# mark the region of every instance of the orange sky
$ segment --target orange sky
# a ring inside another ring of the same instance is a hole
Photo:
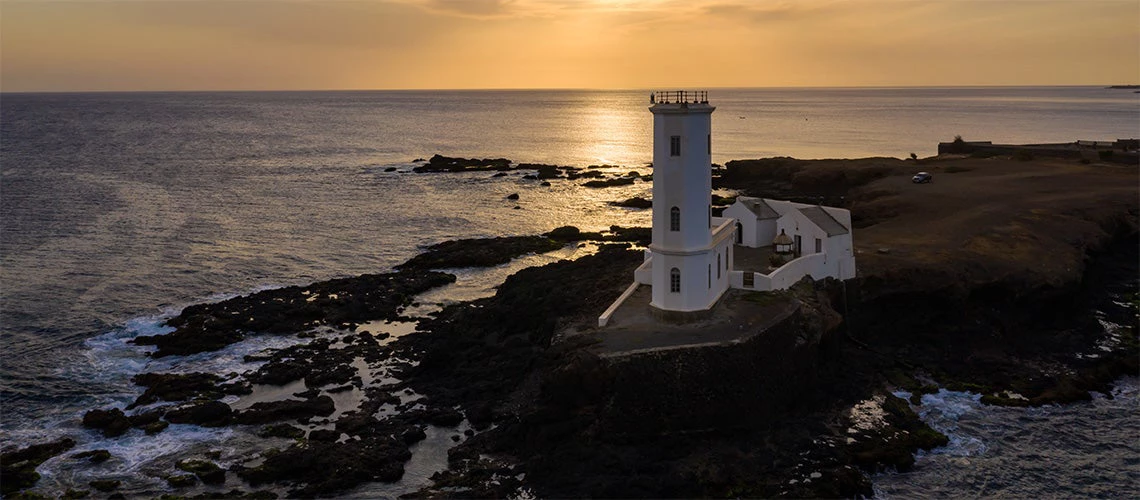
[[[107,1],[3,0],[0,4],[0,91],[292,89],[587,88],[838,86],[1042,85],[1140,83],[1140,0],[987,1],[739,0],[409,0],[304,1],[164,0]]]

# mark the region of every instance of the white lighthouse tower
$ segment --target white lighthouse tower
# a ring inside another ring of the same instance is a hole
[[[652,306],[665,311],[693,312],[710,309],[729,287],[729,270],[736,226],[731,219],[713,218],[711,212],[711,113],[716,109],[708,103],[707,92],[670,91],[653,93],[651,110],[654,119],[653,162],[653,215],[652,242],[649,248],[651,264]]]

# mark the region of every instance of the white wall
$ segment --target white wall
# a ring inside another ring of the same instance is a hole
[[[756,243],[757,237],[757,221],[756,216],[741,203],[738,201],[724,209],[723,216],[733,218],[740,222],[742,231],[742,245],[751,247],[762,246]]]
[[[653,219],[652,240],[654,246],[675,250],[689,250],[707,248],[710,243],[709,227],[711,184],[711,155],[708,149],[708,139],[711,132],[711,114],[716,108],[706,105],[656,104],[650,108],[654,118],[653,181]],[[671,207],[679,207],[681,215],[680,231],[670,231]],[[681,136],[680,156],[671,156],[671,136]]]

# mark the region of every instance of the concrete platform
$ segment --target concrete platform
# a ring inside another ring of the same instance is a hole
[[[800,305],[798,300],[784,293],[763,293],[729,289],[706,318],[681,324],[668,322],[658,317],[650,308],[651,287],[643,284],[616,310],[607,327],[566,333],[570,335],[589,335],[599,340],[593,349],[602,357],[616,357],[658,351],[740,343],[780,322],[792,314]]]
[[[768,246],[755,248],[739,245],[734,245],[733,254],[733,261],[730,268],[737,271],[758,272],[764,274],[768,274],[770,266],[769,261],[770,256],[774,253],[774,247]]]

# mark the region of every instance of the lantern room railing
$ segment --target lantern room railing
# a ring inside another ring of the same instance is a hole
[[[686,103],[699,104],[708,104],[708,91],[692,91],[678,90],[676,91],[656,91],[651,93],[651,103],[676,104]]]

